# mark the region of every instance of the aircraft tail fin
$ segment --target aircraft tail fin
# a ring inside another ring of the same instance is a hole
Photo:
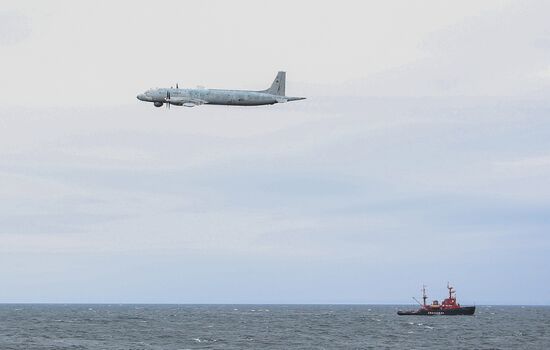
[[[266,90],[264,90],[264,92],[275,95],[284,96],[285,96],[285,94],[286,72],[282,71],[279,71],[270,88]]]

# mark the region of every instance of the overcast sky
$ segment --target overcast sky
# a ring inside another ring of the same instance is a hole
[[[307,303],[408,303],[425,283],[432,298],[444,297],[447,280],[455,284],[462,304],[550,304],[550,44],[549,3],[542,1],[343,1],[333,2],[295,1],[31,2],[1,3],[0,22],[0,302]],[[171,85],[253,89],[267,89],[278,70],[287,70],[287,95],[308,96],[306,101],[259,107],[156,108],[134,97],[150,87]]]

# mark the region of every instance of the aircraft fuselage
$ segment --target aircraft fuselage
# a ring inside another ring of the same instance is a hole
[[[139,100],[153,103],[157,107],[167,104],[190,107],[204,104],[221,105],[248,106],[271,105],[277,103],[282,103],[305,99],[302,97],[293,97],[285,96],[285,84],[286,76],[284,72],[279,72],[272,85],[269,89],[260,91],[240,90],[209,89],[203,88],[190,89],[172,88],[163,88],[151,89],[137,96]]]
[[[278,98],[280,102],[284,97],[255,91],[237,90],[207,89],[190,89],[160,88],[147,91],[144,94],[138,95],[138,99],[149,102],[156,102],[165,103],[168,95],[171,104],[178,105],[182,105],[186,102],[193,103],[192,101],[197,101],[197,104],[228,105],[240,105],[247,106],[268,105],[277,103]]]

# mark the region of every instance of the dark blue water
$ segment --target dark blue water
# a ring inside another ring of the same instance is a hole
[[[397,306],[331,305],[127,305],[11,305],[0,305],[0,349],[253,349],[476,349],[550,349],[550,307],[487,307],[479,306],[475,316],[431,316],[396,316]]]

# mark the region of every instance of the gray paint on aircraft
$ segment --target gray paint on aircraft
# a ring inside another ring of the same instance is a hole
[[[305,97],[293,97],[285,96],[286,72],[279,71],[270,88],[260,91],[238,90],[211,89],[201,88],[190,89],[170,88],[163,88],[151,89],[137,96],[139,100],[147,102],[152,102],[156,107],[160,107],[165,104],[192,107],[203,104],[222,105],[250,106],[267,105],[305,99]]]

